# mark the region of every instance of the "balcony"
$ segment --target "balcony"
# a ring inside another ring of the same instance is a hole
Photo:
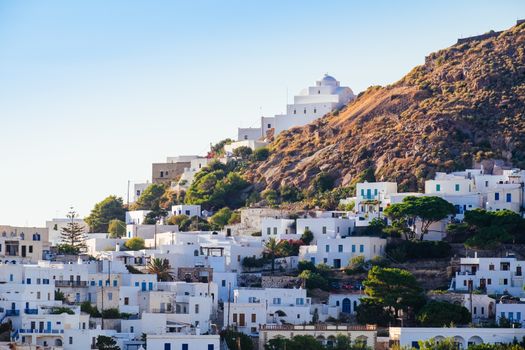
[[[36,315],[38,314],[38,309],[24,309],[24,312],[25,314]]]
[[[56,280],[55,283],[55,287],[60,287],[65,288],[63,287],[78,288],[87,288],[88,286],[88,282],[86,281],[80,281],[62,280]]]
[[[8,309],[4,312],[6,312],[6,316],[19,316],[20,314],[20,310],[12,309]]]

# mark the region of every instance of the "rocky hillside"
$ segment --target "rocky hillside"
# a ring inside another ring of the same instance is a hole
[[[493,33],[463,41],[451,47],[429,55],[423,65],[416,67],[398,82],[386,87],[370,87],[346,107],[309,125],[284,132],[271,143],[271,157],[248,170],[247,176],[262,187],[276,189],[285,184],[307,189],[316,174],[323,172],[331,174],[336,180],[336,186],[349,186],[365,174],[373,173],[378,181],[386,180],[397,181],[401,190],[415,190],[421,187],[424,179],[432,177],[436,171],[450,171],[472,166],[476,162],[486,159],[500,159],[515,166],[525,167],[525,23],[499,33]]]

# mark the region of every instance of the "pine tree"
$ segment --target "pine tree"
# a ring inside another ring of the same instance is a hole
[[[76,212],[71,208],[66,217],[70,220],[65,227],[61,229],[61,239],[62,243],[61,247],[63,251],[77,254],[81,251],[86,248],[86,242],[85,244],[86,237],[83,226],[74,220],[78,217]]]

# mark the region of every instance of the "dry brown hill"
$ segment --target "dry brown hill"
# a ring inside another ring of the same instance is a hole
[[[262,187],[277,188],[285,184],[307,188],[318,172],[328,172],[336,178],[338,186],[348,186],[369,169],[373,170],[376,179],[397,181],[401,190],[414,190],[437,171],[450,171],[472,166],[473,162],[493,158],[502,159],[515,166],[525,167],[525,23],[500,33],[492,33],[457,44],[428,56],[423,65],[417,67],[395,84],[385,87],[371,87],[359,95],[357,99],[341,110],[304,127],[292,129],[282,133],[271,144],[271,156],[264,163],[259,163],[247,172],[247,176]]]

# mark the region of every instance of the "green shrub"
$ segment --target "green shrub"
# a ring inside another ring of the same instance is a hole
[[[263,161],[267,160],[270,154],[270,152],[268,148],[264,147],[262,148],[257,149],[253,152],[253,156],[252,156],[255,161]]]

